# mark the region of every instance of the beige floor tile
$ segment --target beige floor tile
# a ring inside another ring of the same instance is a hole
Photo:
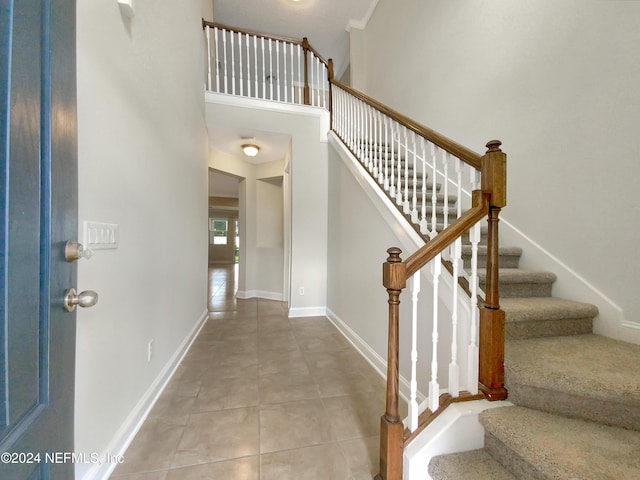
[[[159,471],[143,473],[126,475],[112,475],[109,479],[118,480],[166,480],[168,471]]]
[[[254,378],[238,377],[240,378],[233,378],[211,384],[207,384],[200,389],[199,393],[192,405],[193,413],[201,413],[243,407],[258,406],[258,384]]]
[[[321,336],[315,336],[310,334],[300,335],[296,333],[297,342],[303,352],[335,352],[346,349],[353,348],[345,337],[338,333],[333,333],[329,335]]]
[[[299,350],[284,351],[278,350],[269,350],[267,351],[259,350],[259,374],[262,375],[278,373],[287,373],[296,372],[309,373],[308,369],[303,356]]]
[[[345,458],[353,480],[370,480],[379,473],[379,449],[380,441],[379,436],[373,436],[369,437],[344,441],[339,443],[339,447]]]
[[[304,372],[295,372],[291,372],[262,375],[259,378],[259,394],[260,404],[271,404],[282,403],[305,399],[318,399],[320,395],[318,387],[315,383],[310,375]]]
[[[333,438],[330,422],[323,404],[321,400],[304,400],[300,401],[281,404],[260,406],[260,452],[264,453],[330,442]]]
[[[169,471],[166,480],[259,480],[259,456],[252,456],[237,459],[175,469]]]
[[[161,470],[169,468],[185,428],[183,424],[176,424],[176,418],[168,421],[161,419],[151,419],[145,422],[124,455],[124,462],[118,466],[114,472],[115,475],[120,475]]]
[[[318,385],[323,397],[335,396],[354,395],[371,392],[377,392],[384,391],[385,387],[385,382],[378,374],[373,371],[367,374],[361,373],[354,373],[340,369],[328,369],[319,371],[312,372],[312,376]]]
[[[324,398],[323,401],[331,422],[334,434],[334,438],[338,440],[344,440],[356,438],[367,437],[379,434],[380,422],[380,417],[384,414],[385,406],[385,400],[384,395],[376,393],[361,395],[343,396]]]
[[[349,471],[345,459],[335,444],[325,444],[261,455],[261,480],[349,480]]]
[[[191,415],[187,424],[184,428],[184,433],[178,447],[172,463],[172,468],[208,463],[217,461],[256,455],[259,450],[258,432],[259,424],[258,407],[250,407]]]

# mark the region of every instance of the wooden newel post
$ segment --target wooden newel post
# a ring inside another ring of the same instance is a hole
[[[406,268],[400,257],[401,249],[393,247],[387,250],[389,256],[383,266],[383,283],[388,293],[389,314],[388,325],[388,351],[386,409],[381,419],[380,454],[380,473],[375,477],[379,480],[401,480],[402,475],[403,442],[404,426],[399,416],[398,406],[399,396],[399,316],[400,294],[406,286]]]
[[[302,46],[303,46],[304,66],[304,89],[303,87],[304,103],[306,105],[310,105],[309,75],[308,54],[310,50],[310,45],[307,37],[304,36]]]
[[[498,226],[500,209],[506,205],[506,155],[500,149],[501,141],[494,140],[486,144],[488,151],[483,158],[482,175],[482,191],[491,193],[488,220],[487,255],[487,269],[484,304],[480,310],[480,322],[479,385],[480,389],[489,400],[502,400],[507,398],[507,391],[504,386],[504,333],[505,313],[500,309],[499,298],[499,255]]]

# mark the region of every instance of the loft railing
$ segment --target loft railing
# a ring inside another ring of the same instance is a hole
[[[329,97],[328,64],[310,45],[307,38],[300,40],[257,33],[203,20],[203,28],[205,32],[207,57],[206,88],[209,91],[260,99],[315,106],[329,109]]]
[[[501,208],[506,205],[506,156],[500,149],[500,141],[489,141],[485,155],[480,155],[417,123],[360,92],[334,79],[332,60],[326,61],[311,48],[308,42],[271,36],[204,22],[208,60],[206,90],[248,97],[328,108],[331,118],[331,129],[425,241],[425,245],[402,261],[400,248],[390,248],[383,269],[383,284],[389,295],[386,409],[381,421],[379,480],[400,480],[402,476],[403,448],[451,403],[481,398],[496,400],[507,398],[504,383],[504,314],[499,305],[498,219]],[[400,365],[399,330],[401,321],[410,327],[408,414],[404,420],[400,415]],[[483,293],[478,266],[479,250],[485,235],[486,273]],[[400,297],[409,282],[411,293],[410,311],[401,319]],[[421,343],[420,337],[425,327],[430,341]],[[420,364],[428,364],[427,375],[421,374]],[[482,232],[481,222],[487,218],[486,234]]]

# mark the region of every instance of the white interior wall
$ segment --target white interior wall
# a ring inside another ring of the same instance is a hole
[[[327,230],[327,153],[326,134],[328,130],[328,112],[320,108],[302,107],[258,100],[238,99],[230,96],[208,93],[206,111],[207,124],[234,128],[243,128],[287,134],[292,137],[291,150],[288,166],[288,185],[291,198],[287,203],[290,213],[291,230],[290,235],[290,316],[305,316],[322,315],[326,312]],[[276,176],[259,170],[258,179]],[[304,294],[300,295],[300,287],[304,287]],[[211,164],[212,168],[225,169]]]
[[[209,167],[241,178],[239,186],[240,255],[237,297],[244,298],[258,297],[279,300],[284,300],[284,241],[285,231],[282,187],[268,183],[262,180],[283,176],[285,165],[285,159],[254,165],[240,158],[212,148],[209,153]]]
[[[481,153],[487,140],[500,138],[508,155],[508,204],[503,213],[503,231],[508,222],[524,235],[522,266],[534,268],[551,268],[559,277],[553,294],[596,303],[602,309],[595,330],[614,337],[640,342],[640,306],[636,300],[638,260],[635,255],[640,206],[634,183],[640,174],[640,137],[636,132],[640,119],[640,28],[640,3],[623,1],[594,2],[541,0],[522,2],[491,0],[451,2],[444,0],[381,0],[364,31],[366,58],[360,64],[365,72],[352,72],[352,77],[365,76],[367,94]]]
[[[79,196],[79,220],[102,221],[119,225],[119,248],[96,251],[92,259],[79,261],[78,288],[98,291],[98,305],[78,312],[77,336],[75,444],[76,452],[121,454],[188,340],[206,314],[207,250],[207,138],[204,118],[202,17],[211,18],[211,1],[192,0],[176,3],[137,2],[133,19],[122,17],[117,2],[102,0],[77,2]],[[106,478],[112,465],[77,464],[77,479]],[[153,340],[153,357],[147,361],[148,341]]]
[[[258,296],[280,300],[283,300],[284,264],[284,211],[282,187],[259,179],[256,184],[257,192],[257,235],[258,277],[256,281],[256,289],[262,293]]]

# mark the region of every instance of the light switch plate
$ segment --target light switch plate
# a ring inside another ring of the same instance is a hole
[[[118,248],[119,233],[117,224],[113,224],[93,221],[83,221],[84,232],[83,245],[91,250],[110,249],[114,249]]]

